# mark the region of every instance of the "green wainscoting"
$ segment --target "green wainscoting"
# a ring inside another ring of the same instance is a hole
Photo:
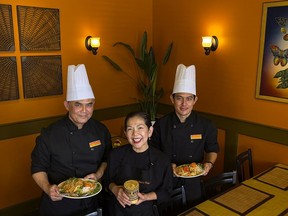
[[[0,140],[4,140],[6,139],[24,136],[32,134],[35,134],[40,132],[41,128],[46,127],[53,122],[54,122],[63,117],[64,116],[54,116],[48,118],[29,120],[31,121],[18,122],[7,124],[0,125]],[[135,110],[140,109],[140,106],[137,104],[129,104],[131,105],[127,105],[110,108],[100,109],[94,111],[93,118],[94,118],[100,121],[114,119],[119,118],[124,116],[128,113]]]

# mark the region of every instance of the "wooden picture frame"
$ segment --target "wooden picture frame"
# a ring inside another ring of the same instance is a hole
[[[279,2],[269,2],[263,3],[263,9],[261,29],[260,48],[259,53],[258,68],[257,81],[256,94],[256,98],[280,102],[288,103],[288,1],[283,1]]]

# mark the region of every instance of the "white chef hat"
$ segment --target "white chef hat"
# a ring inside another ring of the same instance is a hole
[[[177,67],[175,78],[173,91],[172,94],[179,93],[190,93],[194,95],[196,95],[196,79],[195,66],[193,65],[186,67],[185,65],[181,64],[180,63]]]
[[[78,100],[95,98],[90,84],[88,78],[86,71],[85,65],[84,64],[80,64],[76,66],[74,65],[70,65],[68,66],[67,85],[67,91],[66,100],[69,101],[74,101]]]

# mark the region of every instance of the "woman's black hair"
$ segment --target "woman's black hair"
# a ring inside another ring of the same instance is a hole
[[[143,119],[145,123],[145,124],[149,129],[152,126],[150,118],[150,115],[148,113],[140,111],[133,111],[135,112],[130,112],[126,117],[124,122],[125,130],[127,129],[127,123],[129,119],[135,117],[139,117]]]

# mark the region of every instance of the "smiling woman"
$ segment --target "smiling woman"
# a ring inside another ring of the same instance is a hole
[[[108,187],[107,189],[111,191],[111,195],[109,198],[109,205],[111,209],[111,215],[116,215],[123,216],[128,214],[131,215],[153,215],[153,204],[156,199],[158,204],[165,201],[170,198],[172,185],[172,169],[167,157],[160,151],[148,145],[148,139],[151,135],[153,130],[151,124],[149,115],[143,112],[132,112],[127,115],[125,119],[125,132],[130,144],[121,146],[113,149],[109,157],[108,164]],[[133,189],[133,197],[132,202],[123,189],[124,182],[135,179],[139,184],[139,193],[137,193],[137,200]],[[130,208],[124,208],[128,206]]]

